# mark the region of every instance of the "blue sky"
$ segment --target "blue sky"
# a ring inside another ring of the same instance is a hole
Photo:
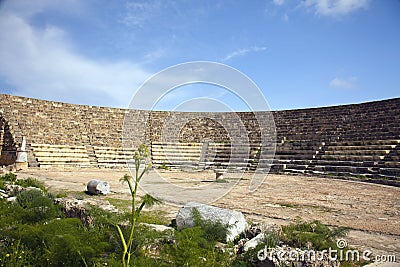
[[[228,65],[242,72],[255,82],[263,93],[272,110],[301,108],[353,103],[399,97],[400,85],[400,0],[296,0],[232,1],[227,0],[181,1],[163,1],[159,0],[141,1],[75,0],[2,0],[0,4],[0,87],[2,93],[80,104],[120,107],[127,107],[135,92],[148,78],[167,67],[189,61],[214,61]],[[234,110],[247,110],[240,99],[219,87],[208,85],[193,85],[176,89],[158,103],[157,109],[208,110],[220,110],[211,104],[204,104],[204,99],[211,99],[209,103],[224,103]],[[196,103],[191,99],[202,99]]]

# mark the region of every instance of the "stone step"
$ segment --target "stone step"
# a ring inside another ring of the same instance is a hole
[[[169,165],[198,165],[198,161],[182,160],[176,160],[172,161],[164,160],[166,161],[160,160],[156,160],[151,162],[155,165],[164,165],[162,164]]]
[[[333,160],[325,160],[317,159],[319,160],[314,160],[312,164],[315,165],[324,165],[343,166],[349,166],[368,167],[379,167],[385,165],[382,163],[379,162],[381,161],[353,161]]]
[[[103,152],[95,151],[95,154],[93,154],[97,157],[111,157],[109,156],[117,157],[121,156],[124,157],[128,157],[133,158],[134,154],[134,153],[119,151],[105,151]]]
[[[35,151],[34,152],[34,156],[37,157],[88,157],[88,154],[83,151],[75,151],[61,152],[57,151],[53,152]]]
[[[400,168],[400,161],[398,160],[396,161],[389,161],[384,163],[385,167],[396,168]]]
[[[187,160],[199,161],[199,157],[191,157],[187,156],[187,157],[182,156],[176,157],[178,156],[173,157],[175,156],[171,156],[167,155],[169,156],[153,156],[152,159],[153,161],[156,160]]]
[[[79,149],[84,150],[86,150],[86,147],[84,146],[75,146],[63,145],[59,145],[41,144],[34,143],[29,145],[33,148],[31,149],[38,149],[36,148],[42,149],[40,148],[48,150],[49,149],[62,149],[64,148],[74,150],[74,149],[79,150]]]
[[[385,155],[390,153],[390,150],[335,150],[329,151],[325,151],[325,155],[373,155],[378,156]]]
[[[317,154],[317,151],[315,150],[283,150],[277,149],[275,152],[276,155],[294,155],[301,154],[299,155],[309,154],[307,155]]]
[[[367,140],[363,141],[347,141],[333,142],[328,145],[330,146],[358,146],[381,145],[398,145],[400,142],[400,140]]]
[[[388,175],[398,177],[400,178],[400,164],[396,166],[398,167],[397,168],[395,167],[389,167],[388,165],[388,168],[381,168],[379,169],[379,173],[383,175]]]
[[[334,160],[338,161],[342,160],[345,161],[378,161],[383,160],[385,156],[380,156],[362,155],[320,155],[320,158],[326,160]]]
[[[80,148],[76,149],[66,148],[57,148],[51,147],[49,148],[31,148],[31,150],[35,153],[47,153],[51,154],[56,153],[62,153],[79,154],[87,154],[87,152],[86,148],[84,149]]]
[[[39,167],[42,169],[59,168],[76,168],[74,167],[81,168],[90,168],[93,166],[89,164],[71,163],[67,163],[61,162],[63,163],[57,162],[54,163],[40,163]]]
[[[184,143],[168,142],[162,142],[154,141],[151,143],[151,147],[158,146],[168,146],[166,147],[171,146],[176,146],[177,144],[180,145],[197,147],[200,146],[201,148],[202,144],[203,143]]]
[[[379,173],[379,168],[360,167],[346,166],[318,166],[318,165],[313,167],[313,170],[319,171],[330,172],[353,173],[356,174],[375,174]]]
[[[183,148],[176,148],[174,149],[170,148],[166,149],[162,149],[156,148],[158,149],[152,149],[152,154],[169,153],[195,153],[200,154],[201,150],[201,149]]]
[[[347,150],[392,150],[397,146],[395,145],[371,145],[347,146],[336,146],[330,145],[326,147],[326,150],[340,150],[338,151]]]
[[[99,160],[102,159],[102,160],[107,159],[117,159],[130,160],[134,158],[132,156],[116,155],[111,155],[105,154],[103,155],[95,157]]]
[[[37,157],[39,164],[46,163],[50,163],[55,162],[53,163],[62,162],[68,163],[71,162],[89,162],[89,160],[86,156],[86,158],[78,158],[64,157],[66,158],[60,157]]]
[[[137,150],[134,148],[124,148],[120,146],[116,146],[112,147],[108,146],[93,146],[93,149],[96,151],[111,151],[109,152],[115,151],[120,152],[118,151],[123,151],[128,153],[132,152],[133,153]]]
[[[275,159],[285,159],[292,160],[290,159],[297,160],[311,159],[315,158],[315,155],[313,154],[303,154],[289,155],[285,155],[275,154]]]
[[[119,159],[100,159],[99,157],[98,162],[99,166],[100,164],[109,163],[119,163],[123,164],[122,163],[126,164],[128,161],[129,160]]]
[[[287,164],[286,163],[285,170],[289,169],[290,170],[305,170],[307,169],[309,165],[305,165],[291,164]]]

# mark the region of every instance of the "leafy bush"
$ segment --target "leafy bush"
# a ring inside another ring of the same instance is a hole
[[[46,192],[46,188],[44,182],[38,180],[34,178],[26,178],[28,179],[24,179],[15,181],[15,184],[26,188],[29,187],[35,187],[40,189],[45,192]]]
[[[215,248],[216,240],[210,240],[210,234],[199,226],[196,226],[192,228],[188,228],[175,232],[176,244],[170,244],[167,248],[167,255],[171,262],[170,266],[231,266],[232,261],[228,252],[224,252],[217,248]]]
[[[60,209],[53,204],[53,200],[44,195],[42,191],[32,189],[34,190],[29,190],[23,191],[17,195],[17,202],[19,206],[23,208],[22,212],[20,213],[20,217],[24,223],[34,223],[43,221],[49,219],[54,218],[58,214],[60,214]]]
[[[112,225],[103,224],[99,223],[91,227],[84,226],[80,220],[76,218],[57,218],[59,215],[59,207],[52,204],[52,200],[37,190],[25,191],[18,195],[16,204],[9,203],[4,200],[0,200],[0,266],[99,266],[106,262],[110,266],[119,266],[113,263],[116,259],[115,255],[121,253],[117,233]]]
[[[233,266],[249,266],[247,267],[259,266],[260,262],[258,258],[258,253],[260,250],[264,250],[266,248],[273,248],[280,244],[280,238],[277,234],[270,232],[267,233],[265,233],[264,240],[263,238],[262,242],[252,249],[250,249],[246,252],[242,254],[239,254],[234,261]]]
[[[4,191],[5,187],[6,184],[4,180],[0,180],[0,189],[3,189]]]
[[[12,242],[2,241],[4,242],[0,247],[0,266],[7,266],[20,267],[33,266],[30,264],[30,260],[33,255],[31,255],[30,251],[25,249],[25,246],[19,241]]]
[[[13,183],[15,182],[17,178],[15,174],[10,172],[11,173],[8,173],[0,177],[0,180],[7,181]]]
[[[227,235],[228,231],[228,226],[221,224],[223,223],[217,222],[213,222],[209,220],[206,220],[202,219],[198,210],[194,208],[192,211],[194,221],[196,226],[200,227],[204,232],[204,236],[208,241],[213,242],[217,241],[221,242],[225,242],[226,240]]]
[[[344,228],[334,228],[332,229],[318,221],[308,222],[310,223],[298,221],[297,223],[288,225],[282,227],[282,235],[281,237],[283,242],[293,247],[321,250],[332,248],[336,248],[335,238],[344,236],[347,230]]]

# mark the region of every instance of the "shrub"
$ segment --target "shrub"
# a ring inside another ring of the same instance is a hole
[[[24,245],[19,241],[10,242],[6,242],[1,245],[0,248],[0,266],[7,266],[20,267],[33,266],[31,265],[30,264],[30,258],[34,255],[31,255],[30,251],[26,249]]]
[[[259,251],[263,250],[266,248],[273,248],[280,244],[280,240],[279,236],[274,233],[270,232],[266,233],[265,232],[264,240],[263,238],[262,242],[252,249],[250,249],[246,252],[242,254],[239,254],[234,261],[233,266],[246,266],[250,267],[255,266],[266,266],[264,265],[258,265],[260,264],[260,260],[258,259],[258,255]]]
[[[344,228],[336,228],[332,229],[318,221],[308,222],[310,223],[298,221],[297,223],[288,225],[282,227],[282,235],[281,237],[283,242],[293,247],[312,249],[318,250],[322,250],[332,248],[336,248],[335,238],[344,236],[347,230]]]
[[[10,172],[11,173],[8,173],[0,177],[0,180],[7,181],[13,183],[15,182],[17,178],[15,174]]]
[[[23,212],[21,212],[20,217],[24,223],[34,223],[43,221],[49,219],[54,218],[59,211],[58,207],[53,204],[53,200],[44,195],[42,191],[38,190],[26,190],[17,195],[17,202],[19,206],[23,208]]]
[[[29,187],[35,187],[40,189],[45,192],[47,191],[45,186],[44,182],[38,180],[34,178],[26,178],[28,179],[24,179],[15,181],[15,184],[26,188]]]
[[[173,266],[229,266],[232,262],[228,250],[233,250],[232,244],[226,245],[225,251],[221,251],[221,249],[215,247],[217,242],[225,242],[228,230],[228,227],[220,223],[202,219],[198,210],[193,208],[193,218],[195,223],[195,227],[183,229],[182,231],[175,231],[175,235],[176,243],[167,245],[166,252]]]
[[[5,185],[6,185],[4,180],[0,180],[0,189],[4,189],[3,190],[5,189]]]
[[[194,226],[196,227],[183,229],[182,231],[177,231],[175,235],[176,240],[176,244],[170,244],[167,248],[168,256],[171,262],[171,266],[231,266],[232,261],[228,252],[227,251],[223,252],[219,249],[215,247],[216,242],[209,239],[209,234],[199,226]]]
[[[206,220],[202,219],[198,210],[194,208],[192,212],[194,221],[196,226],[200,227],[204,232],[204,236],[209,242],[213,242],[217,241],[221,242],[225,242],[226,240],[227,235],[228,231],[228,226],[221,224],[223,223],[217,222],[213,222],[209,220]]]
[[[0,266],[100,266],[105,262],[111,264],[108,266],[119,266],[114,263],[115,255],[122,253],[119,245],[118,237],[114,227],[110,225],[98,224],[89,228],[84,226],[80,220],[76,218],[56,218],[57,214],[49,214],[51,200],[36,190],[22,192],[17,198],[17,203],[13,204],[9,203],[4,200],[0,200]],[[52,205],[54,209],[58,210],[58,206]],[[46,208],[35,209],[37,206]],[[42,221],[45,216],[47,221]],[[42,211],[48,211],[43,214]],[[23,250],[24,255],[21,254]]]

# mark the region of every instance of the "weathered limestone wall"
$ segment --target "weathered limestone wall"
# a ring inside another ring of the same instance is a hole
[[[332,141],[337,139],[344,140],[375,140],[398,139],[400,136],[400,98],[358,104],[295,110],[279,111],[273,112],[276,125],[277,125],[278,139],[284,137],[295,140],[302,138],[305,140],[319,140]]]
[[[122,139],[122,128],[127,110],[123,109],[78,105],[27,98],[1,94],[0,98],[1,130],[2,150],[12,150],[16,143],[21,142],[22,136],[26,136],[27,144],[78,145],[90,146],[121,147]],[[272,112],[276,126],[277,141],[284,139],[289,140],[309,140],[327,142],[341,140],[379,140],[400,139],[400,98],[359,104],[297,110],[277,111]],[[206,113],[147,111],[131,111],[129,115],[131,119],[124,122],[130,124],[130,137],[140,142],[164,141],[199,142],[209,138],[215,142],[231,142],[231,136],[235,135],[247,138],[251,144],[259,144],[261,137],[269,129],[261,129],[254,114],[250,112],[226,113]]]

